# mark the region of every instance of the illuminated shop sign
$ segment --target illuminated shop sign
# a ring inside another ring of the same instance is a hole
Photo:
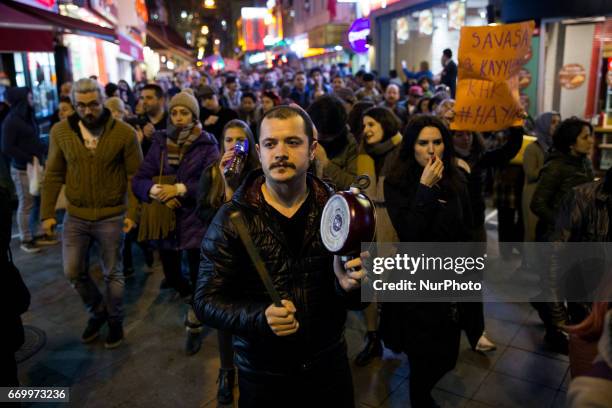
[[[361,18],[354,21],[351,25],[348,32],[348,41],[352,49],[357,53],[366,53],[370,47],[367,43],[367,38],[370,34],[371,28],[369,19]]]

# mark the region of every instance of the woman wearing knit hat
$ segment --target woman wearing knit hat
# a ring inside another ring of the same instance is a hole
[[[165,131],[156,132],[153,136],[153,142],[139,170],[132,180],[132,186],[134,193],[144,205],[140,225],[139,240],[152,240],[158,247],[166,280],[168,284],[178,291],[188,305],[188,311],[184,322],[187,329],[186,354],[192,355],[198,352],[201,346],[202,325],[196,318],[191,305],[191,300],[199,266],[199,247],[206,229],[199,217],[196,208],[200,175],[206,168],[219,159],[219,151],[215,137],[203,130],[199,118],[199,104],[191,91],[185,90],[173,96],[169,105],[170,123]],[[181,272],[181,261],[183,252],[187,253],[191,282],[183,278]]]

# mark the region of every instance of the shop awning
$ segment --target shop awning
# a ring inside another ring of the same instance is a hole
[[[179,55],[181,57],[190,61],[193,60],[192,52],[189,49],[187,45],[179,34],[170,27],[158,24],[153,24],[149,23],[147,26],[147,46],[156,50],[167,50]]]
[[[113,29],[102,27],[45,10],[15,2],[1,2],[0,7],[0,51],[10,52],[27,51],[53,51],[53,35],[55,31],[63,33],[71,33],[96,37],[110,41],[116,41],[115,33]]]
[[[0,52],[20,52],[24,51],[41,52],[48,52],[53,50],[53,41],[52,26],[39,19],[18,11],[3,3],[0,3]]]

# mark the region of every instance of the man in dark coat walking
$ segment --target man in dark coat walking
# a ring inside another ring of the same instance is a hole
[[[452,51],[448,48],[443,51],[441,59],[443,70],[440,77],[440,83],[445,85],[450,88],[450,92],[451,98],[455,99],[456,90],[456,86],[458,71],[456,63],[452,59]]]
[[[279,106],[269,111],[260,124],[260,143],[257,148],[263,169],[251,173],[229,202],[222,207],[213,220],[202,243],[202,258],[194,305],[198,317],[208,325],[232,332],[234,337],[235,360],[239,371],[240,407],[310,407],[317,406],[354,407],[352,379],[347,357],[344,330],[347,309],[363,308],[359,290],[364,274],[360,257],[343,264],[324,248],[320,235],[321,210],[332,192],[321,180],[307,173],[310,161],[314,159],[316,145],[312,122],[306,113],[297,107]],[[236,211],[240,212],[256,248],[269,271],[274,286],[282,298],[282,307],[272,304],[263,284],[248,257],[229,216]]]
[[[34,116],[32,93],[29,88],[22,87],[20,88],[12,88],[7,91],[7,95],[11,108],[2,125],[2,152],[11,160],[11,176],[15,185],[19,203],[17,214],[17,222],[19,229],[22,250],[29,253],[34,253],[41,250],[35,243],[36,238],[39,244],[55,244],[56,241],[45,238],[39,228],[35,231],[31,227],[37,223],[35,216],[38,204],[35,196],[30,193],[30,179],[27,173],[27,164],[33,164],[35,157],[42,165],[46,151],[46,146],[40,139],[40,133]]]

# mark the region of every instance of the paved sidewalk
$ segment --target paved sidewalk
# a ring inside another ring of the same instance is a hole
[[[105,350],[102,338],[89,345],[80,344],[80,335],[86,324],[87,316],[78,296],[62,274],[60,245],[46,248],[39,254],[27,254],[19,250],[15,240],[14,245],[15,260],[32,294],[32,303],[29,311],[23,316],[25,324],[43,329],[47,335],[47,344],[42,350],[19,366],[21,383],[28,386],[71,386],[71,405],[77,407],[216,407],[216,379],[219,366],[216,333],[210,329],[206,331],[202,350],[196,356],[186,357],[183,352],[185,333],[182,324],[186,306],[170,290],[160,291],[159,285],[163,275],[159,265],[150,275],[137,268],[135,276],[126,282],[126,341],[116,350]],[[568,383],[568,357],[544,351],[541,344],[544,330],[535,313],[527,304],[486,304],[486,330],[499,347],[496,351],[485,354],[470,351],[464,335],[458,366],[438,384],[433,395],[443,407],[563,407]],[[409,367],[405,358],[386,351],[383,359],[363,368],[353,367],[356,398],[359,407],[408,407],[408,385]],[[365,327],[360,314],[350,313],[347,325],[347,337],[351,360],[361,349]],[[135,265],[142,265],[142,259],[138,248],[134,245]],[[94,265],[94,276],[100,274]]]

